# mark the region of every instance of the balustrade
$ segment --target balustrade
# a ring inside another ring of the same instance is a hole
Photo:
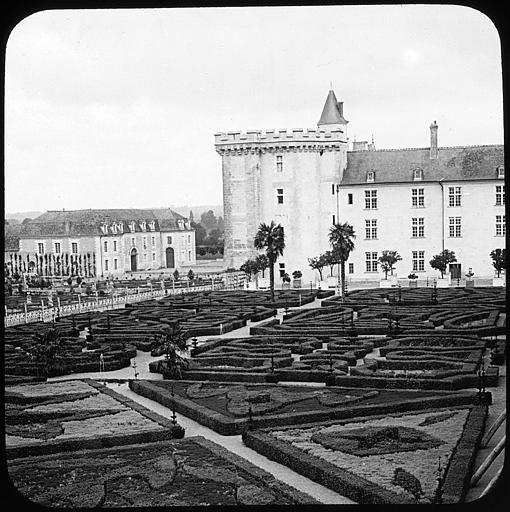
[[[94,300],[91,300],[82,303],[81,299],[76,303],[50,307],[26,312],[10,313],[4,316],[4,326],[9,327],[19,325],[25,323],[31,323],[41,321],[46,322],[53,321],[53,317],[73,315],[77,312],[102,311],[109,309],[120,309],[127,303],[135,303],[167,295],[184,294],[195,292],[242,289],[245,280],[243,275],[233,275],[232,278],[221,278],[219,281],[211,280],[210,284],[193,286],[178,288],[171,287],[164,290],[155,290],[130,293],[127,292],[100,299],[97,295]]]

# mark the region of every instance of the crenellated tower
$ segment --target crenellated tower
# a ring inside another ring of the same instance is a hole
[[[302,270],[304,280],[313,273],[308,266],[307,259],[327,250],[329,246],[327,236],[337,211],[336,185],[340,182],[347,163],[347,150],[346,121],[343,116],[342,104],[337,101],[334,92],[330,90],[317,129],[306,129],[252,130],[245,132],[231,132],[215,134],[215,148],[222,158],[223,191],[225,234],[225,248],[224,257],[226,266],[237,268],[247,259],[254,256],[253,239],[260,223],[273,220],[285,227],[286,249],[278,265],[284,263],[284,268],[276,267],[291,274],[295,270]]]

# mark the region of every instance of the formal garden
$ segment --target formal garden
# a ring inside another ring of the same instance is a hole
[[[506,356],[506,298],[504,289],[488,287],[398,287],[346,291],[344,267],[352,246],[344,242],[354,235],[342,224],[331,229],[332,257],[342,268],[340,296],[332,290],[300,288],[274,289],[274,264],[285,248],[281,225],[261,225],[254,244],[265,255],[241,269],[246,273],[268,272],[271,281],[268,290],[183,289],[182,293],[162,294],[118,308],[84,312],[5,328],[5,408],[6,451],[11,479],[22,494],[40,505],[100,507],[198,505],[296,505],[317,503],[311,496],[279,481],[265,461],[275,461],[297,474],[360,504],[432,504],[464,502],[481,438]],[[226,442],[212,434],[238,439],[258,457],[256,464],[226,448]],[[197,422],[205,436],[188,435],[178,419]],[[140,287],[141,283],[125,281],[108,285],[110,289]],[[144,378],[139,378],[136,364],[142,353],[145,361]],[[157,280],[142,285],[154,290]],[[89,372],[95,379],[82,377]]]

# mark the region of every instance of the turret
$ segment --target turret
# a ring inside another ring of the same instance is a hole
[[[318,125],[319,129],[337,129],[342,131],[344,135],[344,139],[346,139],[346,126],[348,122],[343,116],[343,102],[338,102],[333,90],[329,91]]]

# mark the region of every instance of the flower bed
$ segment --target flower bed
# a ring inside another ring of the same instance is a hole
[[[271,475],[238,456],[201,437],[194,437],[176,441],[138,444],[122,447],[82,451],[78,453],[51,455],[10,461],[8,469],[10,477],[20,493],[34,503],[48,507],[80,508],[85,507],[133,507],[263,505],[270,506],[285,505],[316,504],[314,499],[278,481]]]
[[[166,381],[129,381],[129,387],[136,393],[156,401],[185,415],[223,435],[237,435],[249,427],[258,428],[269,426],[284,425],[393,412],[398,412],[453,405],[470,404],[476,400],[476,394],[471,392],[440,392],[400,390],[382,390],[328,387],[324,388],[308,388],[301,386],[287,386],[264,384],[244,384],[224,382]],[[233,395],[228,394],[234,390],[236,409],[230,404]],[[259,400],[250,401],[250,397],[262,395]],[[252,419],[249,413],[250,405]]]
[[[8,458],[14,458],[31,455],[95,447],[127,444],[133,442],[151,441],[171,438],[171,422],[148,410],[138,404],[91,380],[74,381],[29,385],[21,385],[7,388],[6,425],[6,444]]]
[[[470,409],[458,407],[447,411],[428,411],[412,414],[391,415],[295,426],[276,430],[272,428],[243,433],[243,442],[258,452],[360,503],[434,503],[438,498],[439,457],[441,460],[441,478],[445,481],[441,491],[448,502],[462,501],[458,490],[453,490],[456,484],[469,478],[469,468],[460,464],[463,447],[471,453],[476,449],[476,436],[480,436],[483,428],[480,418],[485,418],[486,407],[481,406]]]

